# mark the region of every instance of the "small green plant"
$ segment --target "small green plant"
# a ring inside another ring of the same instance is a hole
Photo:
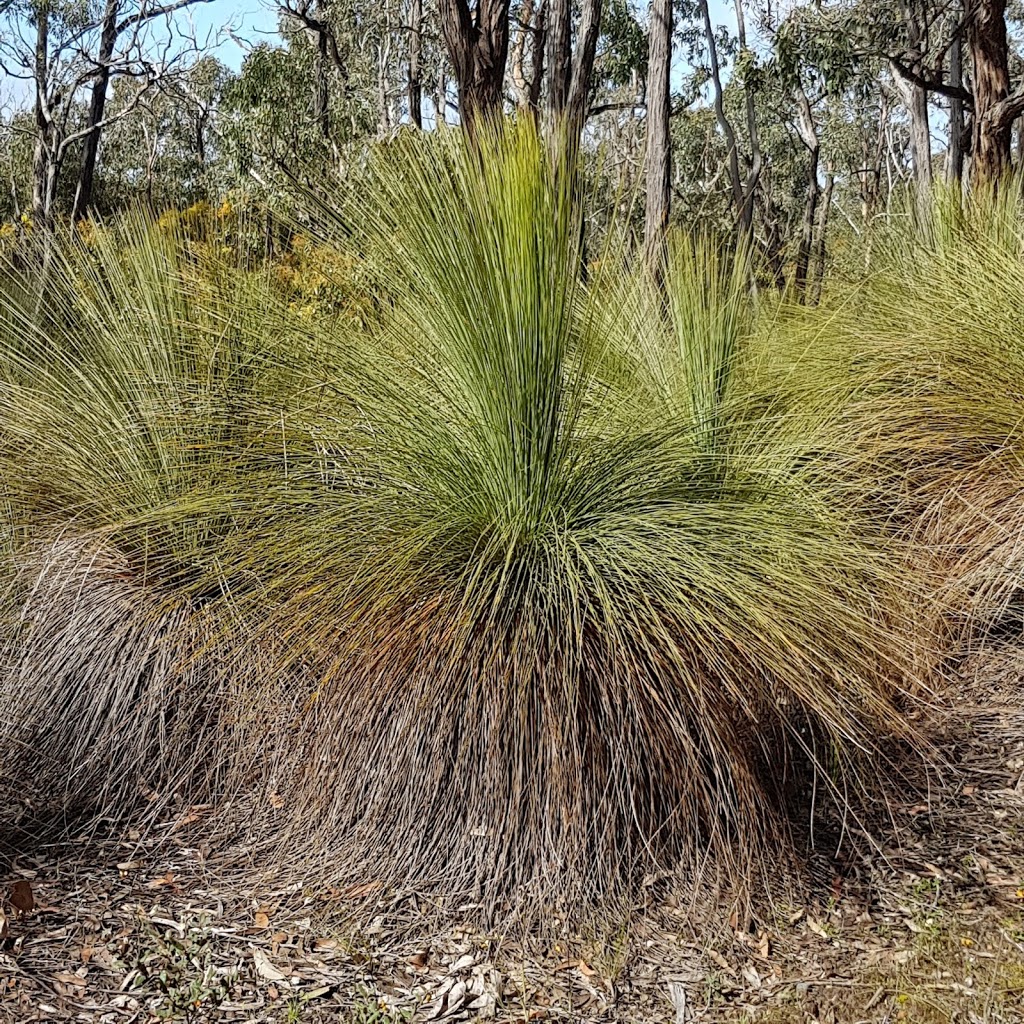
[[[212,938],[208,922],[204,917],[183,921],[180,931],[175,929],[158,930],[145,916],[142,920],[142,930],[148,941],[137,962],[138,984],[158,998],[153,1013],[160,1019],[192,1021],[202,1019],[211,1009],[216,1010],[227,998],[236,979],[236,972],[219,970],[213,961]]]
[[[406,1024],[412,1019],[413,1013],[411,1009],[399,1008],[389,1006],[368,991],[362,990],[356,994],[356,998],[350,1010],[344,1018],[345,1024]]]

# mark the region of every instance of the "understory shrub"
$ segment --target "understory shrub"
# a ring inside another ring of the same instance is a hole
[[[112,234],[109,251],[59,260],[42,320],[27,309],[0,341],[5,414],[0,462],[17,535],[11,585],[22,612],[9,634],[0,718],[0,757],[17,745],[66,770],[76,799],[105,814],[135,785],[215,794],[274,785],[271,821],[285,862],[314,863],[331,882],[427,890],[492,913],[529,916],[559,904],[573,916],[613,902],[653,869],[722,869],[738,887],[777,881],[798,827],[823,800],[849,810],[878,780],[885,742],[912,738],[906,714],[913,648],[904,613],[913,593],[851,468],[857,439],[828,412],[835,377],[765,374],[760,346],[777,313],[748,296],[748,265],[705,240],[675,240],[662,293],[640,271],[606,269],[583,281],[578,175],[528,124],[465,142],[453,132],[401,139],[376,158],[370,189],[339,200],[335,243],[378,288],[381,306],[371,322],[294,316],[256,278],[196,265],[167,237],[138,228],[129,247]]]
[[[997,194],[983,189],[966,196],[938,187],[925,219],[915,230],[896,230],[877,251],[875,271],[864,288],[829,318],[827,357],[848,376],[854,398],[845,409],[871,456],[860,475],[876,480],[870,500],[901,545],[909,570],[921,576],[932,614],[943,622],[946,636],[934,642],[933,662],[940,662],[1000,623],[1020,601],[1024,570],[1024,388],[1024,217],[1020,180],[1008,179]]]

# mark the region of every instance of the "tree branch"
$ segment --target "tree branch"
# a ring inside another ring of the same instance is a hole
[[[117,34],[119,35],[133,25],[139,25],[159,17],[172,14],[186,7],[201,3],[209,3],[213,0],[175,0],[175,2],[162,6],[151,8],[142,5],[139,11],[119,22],[117,26]]]
[[[973,94],[964,88],[949,85],[942,81],[926,77],[916,72],[897,57],[889,57],[895,70],[905,79],[912,84],[935,93],[959,100],[973,110]]]

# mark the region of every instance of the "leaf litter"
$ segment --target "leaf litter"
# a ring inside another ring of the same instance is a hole
[[[178,810],[169,830],[173,840],[113,836],[39,847],[0,859],[0,1021],[137,1022],[167,1020],[246,1022],[370,1020],[384,1024],[406,1021],[501,1021],[745,1022],[948,1021],[1020,1022],[1024,995],[1024,847],[1012,836],[1024,833],[1024,700],[1024,651],[997,651],[963,670],[964,687],[944,750],[955,770],[923,800],[910,797],[879,848],[865,845],[853,861],[827,861],[805,904],[742,915],[723,902],[695,907],[664,878],[646,889],[628,934],[517,940],[452,923],[441,929],[413,895],[395,900],[372,878],[349,892],[321,892],[316,885],[264,892],[225,858],[223,867],[189,837],[202,815]],[[373,905],[361,927],[351,911],[359,898]],[[1002,687],[1006,701],[992,701],[992,686]],[[963,709],[976,707],[965,727]]]

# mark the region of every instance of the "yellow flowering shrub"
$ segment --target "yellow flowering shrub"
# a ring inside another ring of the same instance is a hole
[[[273,265],[273,278],[277,287],[288,302],[290,308],[302,316],[308,317],[321,313],[341,313],[363,318],[370,313],[371,297],[361,283],[361,267],[357,259],[324,245],[313,242],[304,235],[298,234],[292,237],[289,248],[276,258]]]

